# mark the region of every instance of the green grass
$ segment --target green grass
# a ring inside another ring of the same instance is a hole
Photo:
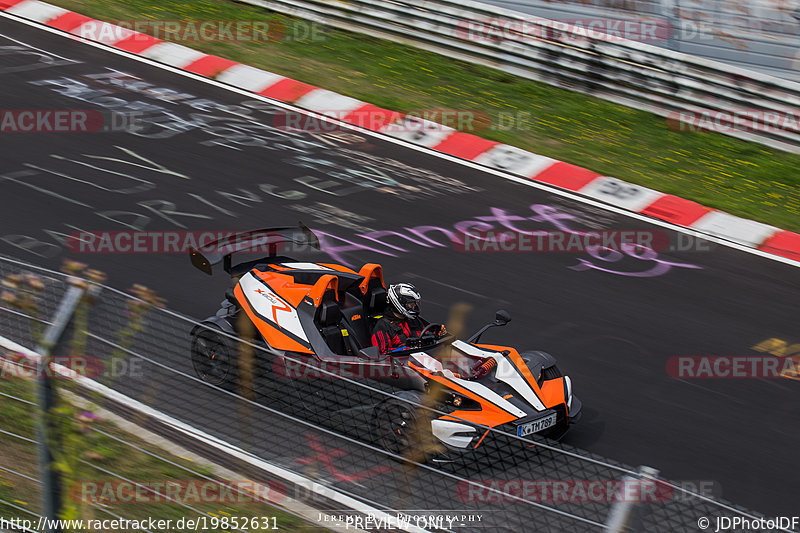
[[[800,230],[800,156],[712,133],[675,132],[668,129],[665,118],[478,66],[399,44],[329,28],[317,29],[322,39],[273,42],[186,42],[187,46],[252,65],[398,111],[444,108],[485,112],[496,122],[501,113],[529,112],[532,118],[512,130],[489,129],[480,133],[485,137],[592,169],[597,172],[687,198],[712,207],[795,231]],[[205,1],[153,0],[48,0],[55,4],[101,20],[248,20],[283,21],[291,31],[301,23],[264,10],[223,0]]]
[[[175,456],[122,431],[110,422],[100,420],[90,423],[98,429],[191,470],[196,473],[190,472],[137,450],[112,438],[88,429],[79,434],[79,445],[66,451],[104,469],[138,482],[192,481],[202,482],[205,476],[213,477],[210,467],[195,463],[189,459]],[[198,504],[190,502],[199,512],[192,511],[174,503],[115,503],[105,506],[117,514],[131,520],[148,518],[177,520],[184,517],[194,518],[203,514],[219,517],[229,516],[244,517],[276,516],[279,531],[296,532],[318,532],[323,530],[279,509],[260,503],[231,503],[227,502]],[[5,434],[0,434],[0,466],[22,472],[35,478],[39,477],[36,447],[32,444]],[[0,498],[38,513],[41,509],[39,484],[0,470]],[[32,406],[1,396],[2,406],[1,423],[3,430],[35,439],[35,416]],[[0,379],[0,392],[31,401],[35,398],[34,382],[26,379]],[[86,465],[80,464],[69,477],[73,481],[120,481],[116,477],[106,474]],[[68,503],[76,505],[77,518],[90,519],[110,519],[114,517],[77,501],[64,486],[64,498]],[[29,515],[0,503],[0,517],[31,519]]]

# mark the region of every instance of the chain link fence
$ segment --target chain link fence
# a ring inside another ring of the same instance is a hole
[[[424,461],[432,444],[420,437],[415,446],[392,455],[377,443],[374,434],[377,408],[403,401],[376,380],[344,377],[288,358],[296,370],[308,369],[308,379],[289,377],[275,370],[288,363],[265,350],[256,339],[251,342],[227,336],[224,348],[240,361],[237,386],[213,386],[197,377],[192,365],[190,333],[198,324],[189,318],[105,286],[74,313],[70,345],[80,350],[79,378],[59,380],[59,388],[70,382],[77,386],[65,392],[80,397],[136,425],[184,442],[189,436],[197,443],[194,451],[223,463],[247,464],[260,483],[272,487],[272,504],[298,500],[326,511],[323,527],[342,527],[355,516],[379,512],[395,521],[394,530],[587,532],[592,531],[636,531],[659,532],[696,531],[699,517],[736,516],[755,518],[757,514],[658,478],[653,471],[637,469],[562,443],[504,432],[502,427],[489,430],[482,445],[472,454],[449,457],[447,462]],[[68,288],[68,276],[5,258],[0,260],[0,279],[33,271],[44,283],[38,292],[38,311],[21,309],[6,297],[0,311],[0,336],[27,347],[36,347],[43,327],[48,326]],[[107,448],[127,448],[130,453],[161,455],[149,449],[147,439],[133,439],[98,425],[86,424],[87,429],[74,440],[85,448],[79,455],[81,467],[91,477],[70,483],[106,481],[115,474],[103,464],[103,452],[93,449],[92,435],[99,435]],[[36,485],[36,469],[0,463],[0,478],[24,477]],[[0,389],[3,404],[18,403],[17,411],[35,408],[35,400]],[[7,513],[38,513],[38,507],[15,504],[5,492],[0,492]],[[175,459],[159,458],[173,469],[197,479],[197,471]],[[415,419],[424,421],[432,412],[426,399],[412,407]],[[136,471],[118,476],[117,482],[147,485],[148,479],[136,479]],[[89,507],[101,512],[119,512],[115,507],[88,500]],[[190,509],[185,505],[175,513],[208,512],[206,508]],[[235,513],[238,505],[229,505],[225,512]],[[13,438],[32,439],[30,432]],[[74,504],[74,494],[65,498]]]

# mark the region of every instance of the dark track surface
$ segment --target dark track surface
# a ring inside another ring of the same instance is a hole
[[[421,289],[428,319],[444,322],[450,304],[462,301],[474,305],[468,327],[477,327],[500,306],[509,309],[514,321],[490,340],[552,352],[572,379],[586,409],[584,421],[567,436],[568,443],[629,464],[654,466],[668,479],[715,481],[724,498],[769,515],[796,513],[800,405],[797,400],[800,382],[787,380],[678,380],[666,375],[665,362],[676,355],[760,355],[749,348],[768,337],[800,342],[796,311],[800,296],[800,269],[719,245],[706,252],[660,253],[659,260],[692,264],[702,268],[673,268],[657,277],[631,277],[594,270],[570,270],[582,259],[613,270],[642,273],[656,264],[628,257],[616,263],[603,263],[584,253],[463,253],[448,247],[424,247],[396,236],[384,240],[400,250],[366,240],[356,234],[426,225],[452,229],[457,222],[490,215],[491,206],[529,218],[532,204],[546,204],[576,218],[564,222],[573,228],[660,229],[647,223],[605,211],[369,136],[331,137],[280,133],[254,124],[271,124],[273,111],[263,102],[250,123],[221,108],[208,112],[138,92],[130,83],[120,88],[85,77],[115,69],[140,78],[151,85],[235,106],[249,98],[0,18],[0,95],[3,109],[98,109],[98,96],[158,104],[186,120],[195,112],[216,123],[158,139],[126,133],[60,134],[0,134],[0,206],[3,216],[0,252],[55,269],[67,256],[108,272],[110,285],[123,288],[139,282],[156,289],[174,309],[199,319],[214,312],[227,283],[223,276],[208,278],[192,268],[183,254],[76,254],[65,249],[52,232],[71,233],[71,228],[114,231],[128,229],[97,213],[131,222],[136,216],[109,212],[123,211],[149,217],[146,230],[240,230],[303,220],[314,228],[384,251],[345,253],[341,258],[353,264],[381,262],[388,280],[409,279]],[[5,47],[20,46],[7,36],[75,61],[53,66],[39,62],[42,58]],[[234,145],[230,134],[244,131],[263,138],[264,147]],[[326,209],[321,203],[349,212],[349,217],[308,215],[305,208]],[[109,92],[104,95],[65,89],[67,78]],[[147,210],[155,199],[173,203],[178,214]],[[45,243],[27,251],[9,242],[21,242],[20,234]],[[551,223],[519,222],[528,229],[555,229]],[[136,181],[86,165],[128,174],[146,182]],[[144,132],[158,137],[167,130],[155,127]],[[347,228],[348,221],[362,224],[362,229]],[[173,173],[151,170],[155,163]],[[387,174],[400,183],[386,183]]]

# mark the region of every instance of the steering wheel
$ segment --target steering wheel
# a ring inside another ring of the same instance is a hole
[[[412,337],[407,339],[406,344],[408,347],[417,348],[425,346],[430,346],[434,344],[438,337],[438,333],[444,324],[438,323],[430,323],[423,329],[417,337]]]

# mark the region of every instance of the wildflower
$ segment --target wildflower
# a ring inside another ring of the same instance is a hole
[[[128,311],[129,316],[139,315],[143,313],[150,307],[148,303],[140,300],[128,300],[126,304]]]
[[[62,264],[61,271],[74,276],[79,276],[87,267],[87,265],[76,261],[65,259]]]
[[[76,287],[80,289],[84,289],[88,288],[88,283],[84,280],[80,278],[72,276],[68,277],[67,282],[72,286]]]
[[[16,305],[20,310],[28,312],[32,314],[38,310],[38,303],[36,297],[26,293],[23,293],[17,297],[16,301]]]
[[[103,461],[107,459],[105,456],[94,451],[89,450],[89,451],[84,452],[84,454],[83,454],[86,459],[99,461]]]
[[[104,272],[94,269],[90,269],[85,272],[86,278],[91,281],[95,283],[102,284],[107,280],[107,276]]]
[[[18,289],[22,281],[22,276],[18,274],[12,274],[14,275],[9,275],[4,278],[1,283],[4,286],[11,289]]]
[[[25,273],[24,278],[25,282],[29,288],[36,292],[41,292],[44,288],[44,283],[41,278],[37,275],[32,273]]]
[[[155,291],[145,286],[138,284],[134,284],[131,290],[134,296],[142,300],[147,304],[156,307],[163,307],[167,303],[165,299],[159,297]]]
[[[12,306],[16,306],[17,302],[17,298],[15,294],[9,291],[3,291],[0,295],[0,301],[5,304]]]

